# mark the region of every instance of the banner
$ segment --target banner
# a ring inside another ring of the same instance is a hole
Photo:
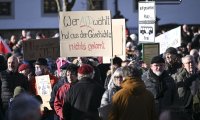
[[[36,87],[38,94],[39,95],[40,95],[43,101],[43,103],[41,107],[43,109],[45,107],[47,107],[50,111],[51,109],[49,102],[50,101],[52,88],[51,89],[50,79],[49,75],[44,75],[42,76],[37,76],[35,77],[36,81]]]
[[[180,46],[181,44],[181,28],[180,26],[167,32],[156,37],[155,40],[156,43],[160,43],[160,54],[164,53],[165,52],[167,48],[172,47],[174,47],[175,48]]]
[[[59,39],[57,38],[52,38],[48,39],[44,39],[32,40],[23,41],[23,46],[24,60],[35,60],[39,58],[50,58],[57,59],[60,55],[60,46]]]
[[[81,56],[79,57],[94,56],[112,56],[112,39],[111,24],[111,20],[110,11],[104,11],[82,11],[64,12],[60,12],[60,51],[61,57],[76,57]]]
[[[125,46],[126,42],[125,29],[125,19],[112,19],[112,27],[113,43],[113,56],[115,56],[115,55],[119,57],[123,60],[125,60],[126,56],[126,51]],[[110,63],[110,61],[111,57],[103,57],[103,63]]]

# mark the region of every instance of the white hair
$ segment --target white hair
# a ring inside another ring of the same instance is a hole
[[[82,74],[78,73],[78,80],[81,80],[83,78],[89,78],[93,79],[94,77],[95,72],[93,71],[92,73],[88,74]]]
[[[122,77],[123,72],[121,67],[119,68],[117,68],[114,73],[113,73],[111,77],[108,85],[108,89],[110,89],[114,87],[114,81],[113,81],[115,76],[117,75],[121,75]]]
[[[197,57],[194,55],[198,55],[199,53],[197,49],[193,49],[190,51],[190,55],[195,56],[193,57]]]
[[[130,37],[132,40],[133,41],[137,41],[138,39],[137,35],[135,34],[131,34]]]
[[[185,60],[190,59],[194,62],[194,57],[191,55],[187,55],[183,57],[182,58],[182,62],[184,65],[185,61]]]

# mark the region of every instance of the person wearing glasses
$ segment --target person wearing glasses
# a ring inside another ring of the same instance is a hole
[[[101,100],[101,107],[105,106],[111,103],[112,99],[112,97],[117,91],[121,89],[121,84],[123,80],[122,73],[122,69],[120,68],[118,68],[111,77],[110,84],[109,82],[108,88],[104,93]]]
[[[180,113],[180,115],[184,115],[185,117],[186,118],[191,119],[192,117],[192,107],[195,109],[198,107],[198,110],[196,111],[199,111],[199,108],[198,106],[195,106],[195,101],[193,100],[194,96],[198,94],[199,88],[199,74],[197,71],[197,66],[195,62],[194,57],[190,55],[186,55],[186,56],[182,58],[182,60],[183,68],[179,70],[175,77],[175,79],[177,87],[178,96],[176,100],[176,104],[179,109]],[[193,104],[194,106],[192,106]]]
[[[122,67],[122,73],[123,81],[121,85],[122,88],[117,92],[113,95],[112,99],[112,103],[111,108],[109,111],[108,120],[157,120],[156,117],[155,107],[154,98],[151,92],[146,89],[145,86],[145,85],[141,78],[142,70],[139,68],[131,66],[125,66],[127,67]]]

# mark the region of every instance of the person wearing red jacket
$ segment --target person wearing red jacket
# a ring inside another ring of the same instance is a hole
[[[77,74],[78,66],[77,66],[73,64],[69,64],[66,69],[66,81],[58,90],[56,94],[54,104],[54,108],[56,113],[59,117],[60,120],[64,120],[62,110],[64,103],[64,99],[67,92],[70,88],[73,85],[78,81],[77,76]]]
[[[52,88],[58,80],[55,76],[49,73],[47,69],[48,66],[47,61],[45,58],[38,58],[38,59],[35,63],[35,74],[36,76],[49,75],[50,79],[50,82]],[[36,80],[35,78],[29,81],[29,86],[30,90],[29,90],[33,95],[37,95],[38,93],[36,87]]]

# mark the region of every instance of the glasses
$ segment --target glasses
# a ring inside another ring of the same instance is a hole
[[[114,76],[115,79],[122,79],[124,77],[120,76]]]

